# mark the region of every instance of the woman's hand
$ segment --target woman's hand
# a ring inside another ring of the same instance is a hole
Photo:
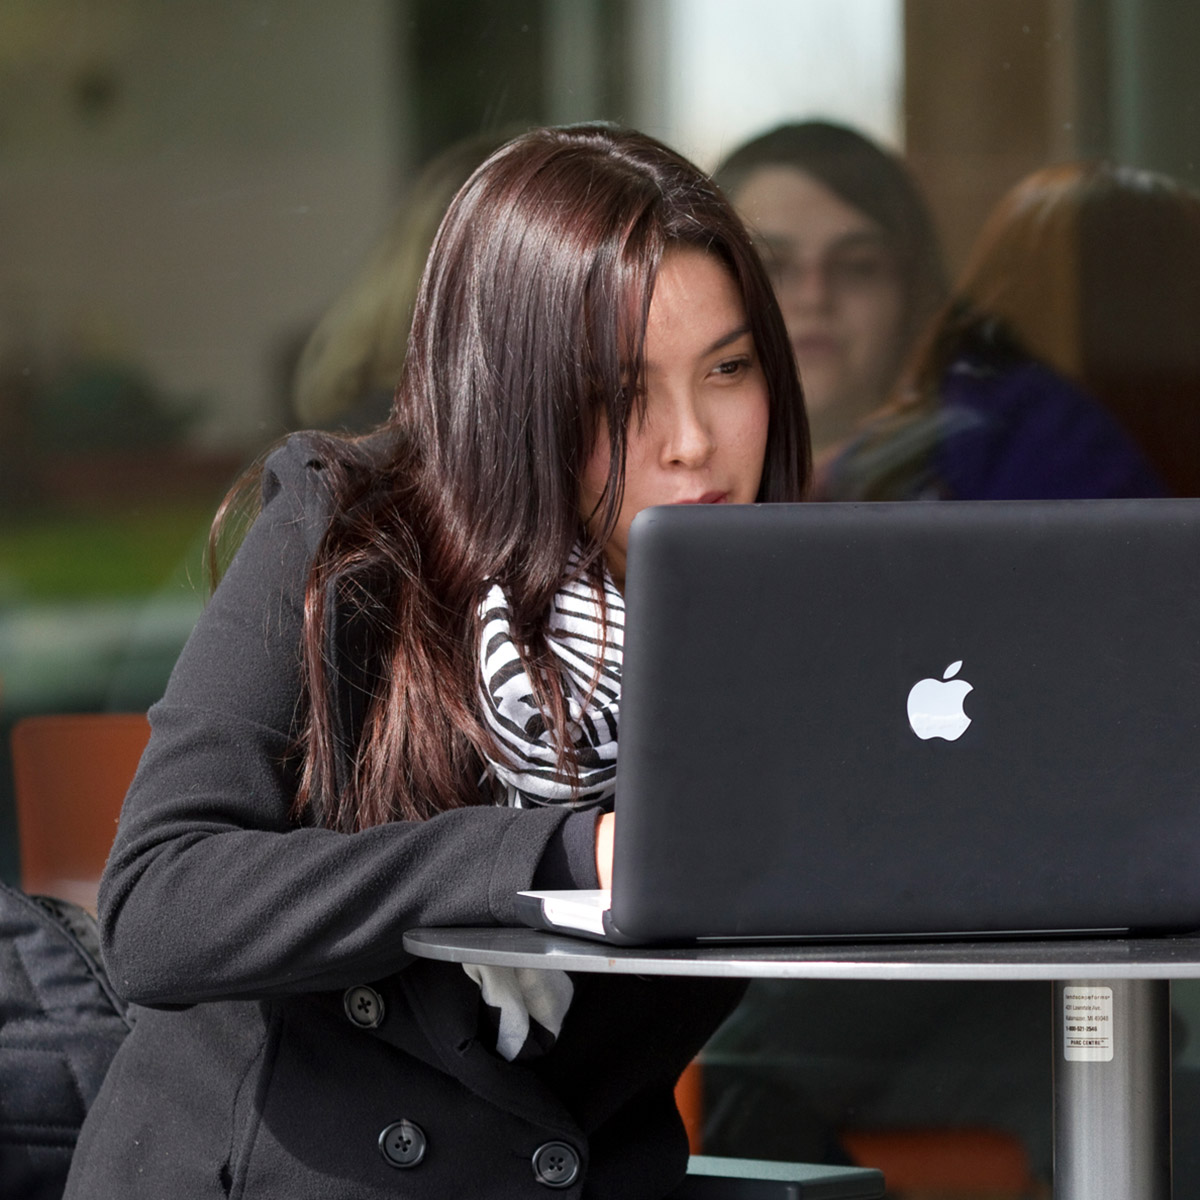
[[[600,888],[611,889],[613,846],[614,813],[604,813],[598,817],[596,827],[595,852],[597,872]]]

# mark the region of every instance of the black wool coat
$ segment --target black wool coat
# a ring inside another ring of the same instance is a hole
[[[163,699],[151,709],[152,738],[126,802],[100,894],[101,931],[110,975],[117,989],[142,1008],[87,1118],[71,1170],[66,1200],[226,1200],[371,1200],[400,1197],[562,1197],[660,1200],[683,1175],[688,1148],[671,1096],[674,1079],[741,994],[741,984],[576,975],[575,996],[558,1041],[542,1059],[508,1063],[498,1056],[481,1028],[479,990],[457,965],[412,960],[401,948],[403,930],[419,926],[517,923],[513,897],[522,887],[596,886],[590,851],[594,814],[481,806],[450,811],[423,822],[397,822],[350,835],[298,823],[289,815],[296,788],[294,742],[299,695],[299,636],[305,579],[329,515],[320,440],[297,434],[266,461],[260,514],[182,653]],[[329,649],[345,745],[353,744],[357,689],[368,670],[334,615]]]

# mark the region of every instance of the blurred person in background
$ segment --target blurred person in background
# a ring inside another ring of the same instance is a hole
[[[816,120],[782,125],[740,146],[713,173],[755,235],[780,303],[801,374],[816,455],[849,437],[861,418],[876,410],[890,393],[915,338],[946,297],[941,254],[932,219],[912,177],[901,160],[851,128]]]
[[[334,300],[304,343],[295,372],[293,404],[296,416],[304,427],[332,427],[364,432],[387,418],[405,357],[406,338],[421,277],[436,231],[453,196],[485,158],[520,132],[508,127],[461,139],[440,152],[421,169],[408,196],[354,278]]]
[[[1200,496],[1200,195],[1164,175],[1101,162],[1055,166],[1034,172],[1003,197],[985,224],[952,299],[924,337],[893,403],[872,420],[828,466],[819,491],[828,499],[993,498],[1095,498],[1168,494]]]

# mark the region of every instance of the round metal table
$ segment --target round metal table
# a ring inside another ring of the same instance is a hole
[[[1057,1200],[1171,1200],[1170,1081],[1170,979],[1200,978],[1200,937],[1123,938],[855,943],[724,944],[684,948],[621,948],[581,939],[516,928],[444,928],[413,930],[404,936],[405,948],[416,957],[486,965],[648,975],[849,980],[1047,980],[1052,985],[1054,1005],[1054,1193]]]

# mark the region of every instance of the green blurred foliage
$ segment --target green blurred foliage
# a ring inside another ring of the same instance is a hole
[[[208,502],[133,511],[35,516],[6,520],[0,528],[0,602],[76,599],[143,595],[157,590],[175,576],[203,593],[205,586],[201,548],[214,508]]]

